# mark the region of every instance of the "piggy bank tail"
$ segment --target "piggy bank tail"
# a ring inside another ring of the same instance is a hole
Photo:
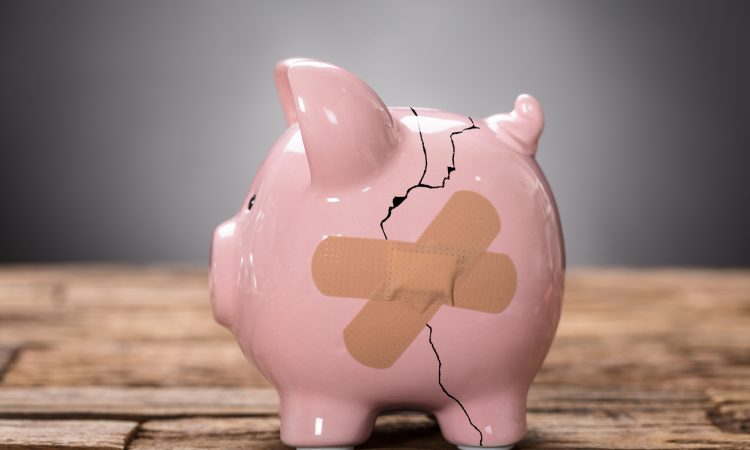
[[[517,150],[532,157],[536,154],[539,139],[544,127],[544,118],[541,106],[537,99],[527,94],[522,94],[516,99],[514,110],[509,113],[494,114],[483,121],[494,131],[499,138]]]

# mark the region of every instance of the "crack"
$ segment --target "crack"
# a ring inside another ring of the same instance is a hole
[[[435,189],[444,188],[451,175],[456,169],[455,159],[456,149],[454,137],[466,131],[474,129],[480,129],[475,124],[472,118],[467,117],[472,125],[461,130],[452,132],[449,136],[451,144],[452,155],[450,165],[446,167],[447,173],[439,185],[430,185],[424,183],[424,179],[427,173],[428,167],[428,155],[421,127],[417,119],[417,126],[422,150],[424,157],[424,167],[418,182],[408,188],[402,196],[397,196],[393,197],[392,204],[388,209],[386,216],[380,222],[380,227],[385,239],[389,240],[384,227],[385,222],[391,217],[393,210],[402,204],[408,197],[409,193],[413,190],[418,188]],[[456,402],[466,416],[470,424],[479,434],[479,447],[483,446],[483,435],[481,431],[472,421],[466,409],[460,401],[454,396],[448,392],[442,382],[442,362],[432,339],[433,328],[427,323],[425,324],[429,331],[429,342],[438,362],[438,382],[441,389],[449,398]],[[420,117],[414,108],[410,108],[415,117]]]
[[[388,207],[387,215],[380,221],[380,227],[384,237],[387,241],[388,237],[384,227],[385,222],[391,217],[393,210],[403,203],[407,198],[410,192],[417,188],[436,189],[445,187],[446,183],[450,178],[452,173],[456,170],[455,163],[455,147],[454,136],[462,133],[467,130],[480,129],[475,124],[472,118],[468,117],[472,125],[459,131],[451,132],[450,137],[452,150],[451,165],[447,167],[447,174],[443,179],[441,185],[429,185],[424,183],[424,179],[426,175],[428,166],[428,157],[427,150],[425,145],[422,131],[418,121],[417,124],[422,149],[424,156],[424,166],[422,174],[418,182],[407,189],[403,196],[395,196],[392,201],[392,205]],[[414,108],[410,108],[415,117],[419,117]]]
[[[455,401],[462,410],[466,416],[468,420],[470,425],[479,433],[479,447],[483,446],[483,435],[480,429],[474,424],[469,415],[466,409],[460,401],[454,396],[447,391],[442,382],[442,362],[435,346],[432,340],[432,336],[433,328],[429,324],[425,324],[429,331],[429,335],[428,339],[434,353],[436,357],[438,364],[438,379],[439,385],[443,392],[450,398]]]

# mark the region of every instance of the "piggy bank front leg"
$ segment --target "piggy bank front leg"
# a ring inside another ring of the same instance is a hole
[[[281,440],[287,445],[301,449],[350,449],[366,440],[372,432],[377,414],[373,407],[356,401],[329,397],[319,397],[304,393],[284,393],[281,397],[279,416],[281,421]]]
[[[515,443],[521,440],[526,433],[526,399],[525,393],[515,393],[499,392],[462,400],[460,405],[456,402],[450,403],[435,413],[442,433],[446,440],[457,445],[461,449],[511,449]]]

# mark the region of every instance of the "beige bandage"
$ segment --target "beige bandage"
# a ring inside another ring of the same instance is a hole
[[[416,243],[376,239],[341,237],[328,237],[319,244],[312,259],[312,275],[318,288],[325,296],[367,298],[368,302],[344,330],[344,341],[352,356],[370,368],[387,368],[392,366],[430,320],[440,306],[445,305],[490,313],[499,313],[510,304],[516,285],[516,269],[508,256],[485,251],[500,231],[500,220],[492,204],[479,194],[468,191],[455,192]]]

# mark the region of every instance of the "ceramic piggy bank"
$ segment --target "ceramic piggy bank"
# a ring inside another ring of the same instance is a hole
[[[564,273],[563,241],[556,207],[549,186],[534,158],[544,121],[539,103],[527,94],[517,98],[513,112],[480,119],[419,107],[388,108],[368,85],[344,69],[315,60],[295,59],[279,63],[275,77],[288,127],[265,158],[239,211],[214,231],[210,270],[211,295],[215,319],[233,332],[243,351],[280,393],[281,440],[288,445],[303,448],[351,448],[369,438],[377,414],[393,411],[425,411],[435,415],[444,438],[462,448],[509,448],[526,434],[526,393],[552,342],[560,315]]]

